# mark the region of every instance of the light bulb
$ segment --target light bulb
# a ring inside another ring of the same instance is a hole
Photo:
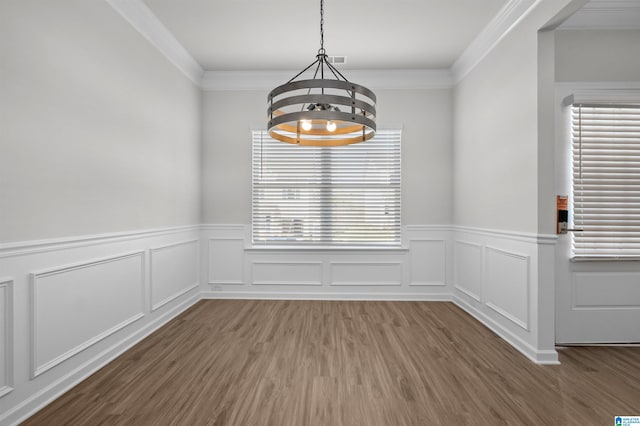
[[[312,126],[312,124],[310,120],[301,120],[301,126],[303,130],[307,131],[311,130]]]
[[[332,132],[333,132],[336,130],[337,126],[335,122],[330,120],[330,121],[327,122],[326,127],[327,131]]]

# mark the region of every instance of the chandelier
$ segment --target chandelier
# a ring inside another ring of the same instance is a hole
[[[376,129],[376,96],[371,90],[361,85],[350,82],[331,64],[324,48],[324,0],[320,0],[320,48],[314,61],[286,83],[275,88],[268,94],[268,132],[271,137],[282,142],[301,145],[326,147],[352,144],[369,140],[375,135]],[[313,71],[313,78],[305,80],[303,75]]]

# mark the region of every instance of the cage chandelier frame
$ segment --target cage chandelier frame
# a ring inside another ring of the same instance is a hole
[[[268,94],[268,132],[271,137],[282,142],[310,146],[336,146],[352,144],[367,141],[376,134],[376,97],[373,91],[361,85],[349,81],[330,62],[324,46],[324,0],[320,0],[320,48],[313,62],[286,83],[275,88]],[[298,79],[315,68],[312,79]]]

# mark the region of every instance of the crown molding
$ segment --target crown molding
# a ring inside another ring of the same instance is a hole
[[[202,77],[204,70],[200,65],[146,5],[140,0],[104,0],[124,18],[182,72],[192,81],[197,85],[201,84]]]
[[[375,90],[393,89],[398,90],[441,89],[447,89],[453,87],[453,80],[450,70],[440,70],[418,69],[416,70],[348,70],[344,72],[350,80]],[[290,80],[298,71],[205,71],[202,80],[201,86],[205,91],[261,90],[269,90]]]
[[[527,15],[540,0],[509,0],[505,5],[463,52],[460,56],[454,63],[451,68],[454,84],[459,83],[475,66],[479,64],[508,33]]]
[[[394,90],[447,89],[460,82],[520,21],[540,0],[509,0],[505,5],[465,50],[450,69],[388,70],[346,70],[351,80],[377,90],[390,89]],[[146,5],[142,0],[104,0],[111,6],[191,80],[205,90],[215,91],[236,90],[268,90],[289,80],[298,71],[205,71],[200,65]],[[613,3],[637,3],[638,0],[614,0]]]
[[[640,29],[640,0],[592,0],[561,25],[559,29],[565,30],[584,29]]]

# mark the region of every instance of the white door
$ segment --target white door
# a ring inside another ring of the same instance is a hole
[[[561,344],[620,343],[640,343],[640,261],[573,261],[569,260],[570,246],[570,235],[562,235],[556,247],[556,308],[557,312],[556,323],[556,343]]]
[[[630,343],[640,343],[640,260],[571,260],[571,241],[572,237],[571,232],[566,235],[560,235],[556,248],[556,343],[561,344]],[[561,107],[560,100],[571,94],[579,93],[579,88],[562,86],[557,89],[556,97],[558,108],[556,128],[556,190],[558,195],[571,195],[572,188],[571,151],[569,111],[566,107]],[[600,95],[590,86],[590,96],[606,96],[606,90]],[[606,208],[610,203],[604,203]],[[569,210],[571,219],[571,204]]]

